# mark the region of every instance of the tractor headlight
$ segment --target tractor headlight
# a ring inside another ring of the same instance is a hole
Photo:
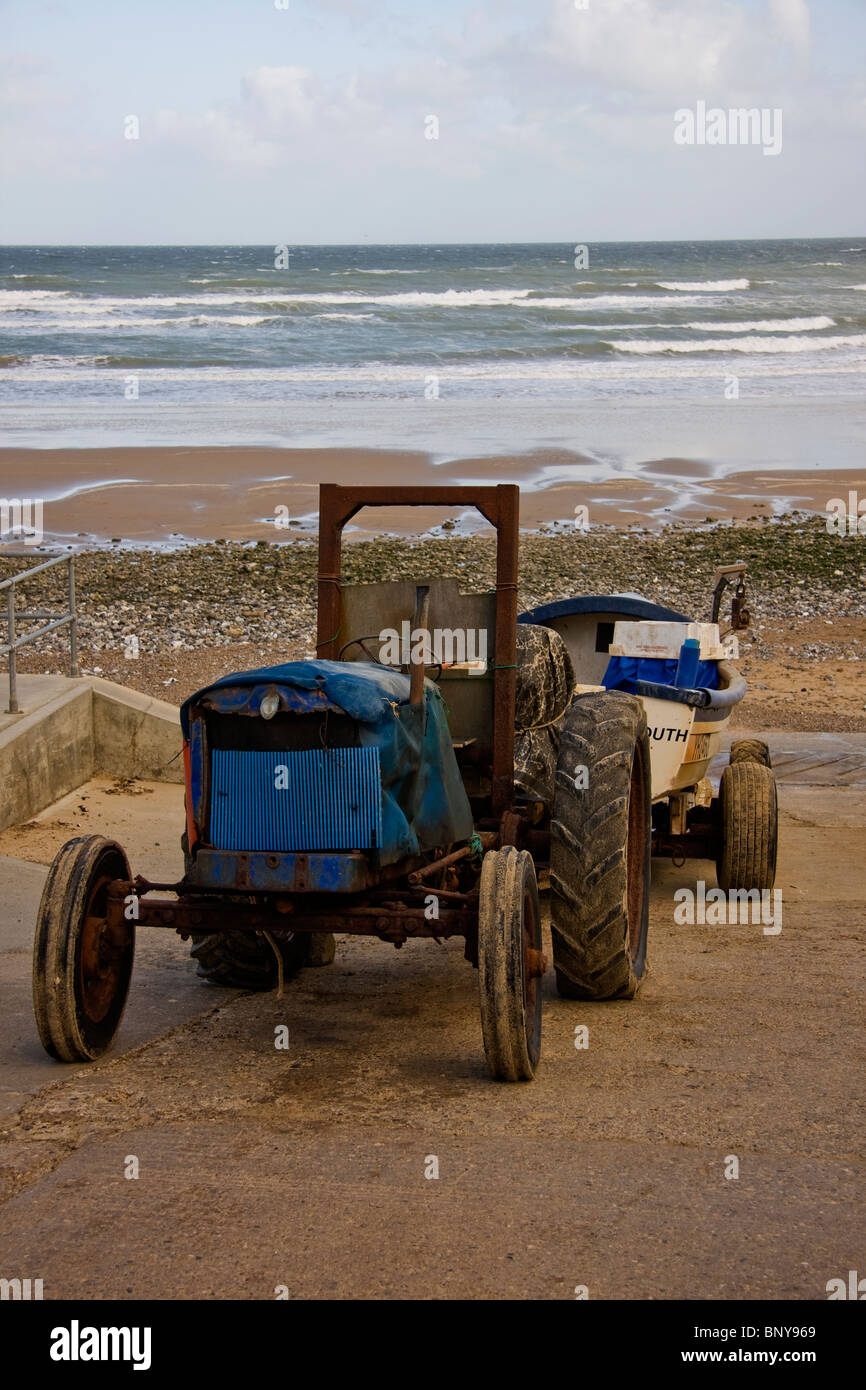
[[[280,707],[280,698],[278,692],[274,690],[269,690],[262,698],[260,702],[259,711],[261,717],[267,720],[271,719],[278,711]]]

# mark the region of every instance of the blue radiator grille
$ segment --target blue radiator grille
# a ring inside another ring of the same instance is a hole
[[[378,747],[284,752],[213,750],[211,761],[211,789],[210,842],[214,847],[228,850],[286,852],[376,849],[381,844],[381,776]]]

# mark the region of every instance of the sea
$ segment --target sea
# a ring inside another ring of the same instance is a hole
[[[853,467],[863,462],[861,416],[866,358],[866,236],[813,240],[571,244],[288,246],[0,247],[0,426],[4,443],[32,447],[135,444],[424,445],[441,454],[556,445],[630,455],[699,452],[742,467],[817,464]],[[734,421],[739,402],[760,408],[754,430]]]

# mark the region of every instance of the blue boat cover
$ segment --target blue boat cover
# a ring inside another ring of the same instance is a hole
[[[610,659],[602,680],[605,689],[622,689],[633,694],[633,682],[639,680],[674,687],[678,659],[643,658],[615,656]],[[698,663],[694,689],[717,689],[719,685],[717,661],[711,660]]]
[[[294,662],[228,675],[190,697],[181,708],[181,723],[185,738],[189,737],[190,710],[198,700],[225,687],[270,685],[293,690],[292,710],[304,711],[304,692],[310,692],[309,710],[321,709],[322,698],[357,722],[360,747],[379,748],[382,791],[382,838],[379,862],[387,865],[418,853],[469,839],[473,831],[472,813],[452,747],[444,700],[435,684],[426,680],[424,704],[410,704],[410,676],[374,663],[322,661]]]

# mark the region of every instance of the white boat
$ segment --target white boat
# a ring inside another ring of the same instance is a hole
[[[639,670],[666,660],[668,667],[676,662],[670,647],[661,648],[667,655],[642,659],[637,655],[638,675],[614,686],[607,677],[613,660],[612,648],[620,649],[615,639],[624,625],[631,634],[643,629],[648,637],[668,636],[682,641],[686,630],[697,626],[686,616],[634,594],[581,596],[540,606],[521,614],[519,621],[549,627],[563,638],[575,669],[577,694],[608,688],[622,688],[638,697],[646,710],[650,741],[653,800],[696,787],[706,776],[711,763],[718,752],[734,706],[746,695],[746,681],[733,665],[733,655],[720,655],[702,663],[703,668],[712,667],[712,684],[685,688],[661,680],[642,677]]]

